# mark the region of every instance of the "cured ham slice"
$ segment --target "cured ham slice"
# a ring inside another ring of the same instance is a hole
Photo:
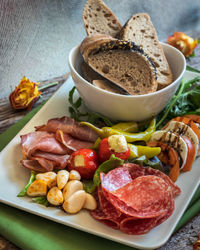
[[[124,186],[132,181],[131,174],[130,176],[128,168],[124,167],[119,167],[112,170],[107,174],[106,175],[103,173],[100,174],[102,186],[103,191],[114,191]]]
[[[97,209],[94,210],[90,212],[90,215],[95,219],[116,230],[120,228],[120,224],[123,219],[127,217],[126,216],[121,214],[121,212],[116,210],[114,206],[106,199],[102,191],[101,187],[99,187],[98,190],[98,196],[96,197],[98,206]]]
[[[155,227],[158,219],[156,218],[137,219],[136,219],[132,217],[128,217],[121,221],[120,226],[121,231],[127,234],[134,235],[139,235],[148,233],[151,229]]]
[[[26,168],[33,171],[38,172],[44,172],[51,171],[53,170],[53,166],[51,165],[49,165],[49,169],[48,170],[44,168],[40,165],[38,161],[34,160],[21,160],[21,164]]]
[[[101,186],[98,189],[98,197],[100,205],[101,208],[104,213],[104,214],[108,215],[112,218],[116,218],[120,217],[121,213],[121,212],[114,207],[106,198],[103,193]]]
[[[118,230],[120,226],[120,221],[122,220],[115,219],[110,217],[110,215],[106,214],[101,210],[99,209],[98,209],[91,211],[90,214],[93,218],[99,221],[112,228]]]
[[[121,188],[113,192],[112,193],[112,204],[125,214],[139,218],[151,218],[163,215],[167,212],[166,208],[168,204],[172,198],[172,193],[171,188],[164,180],[159,177],[155,176],[140,176],[132,181],[132,182]],[[114,198],[117,198],[115,203]]]
[[[174,201],[175,200],[171,199],[167,206],[167,210],[165,214],[164,215],[153,218],[140,219],[136,219],[133,217],[128,217],[121,221],[120,226],[121,231],[127,234],[135,235],[139,235],[148,233],[150,230],[159,225],[169,218],[172,214],[174,210]]]
[[[152,175],[157,176],[161,178],[171,187],[172,191],[174,197],[178,196],[181,192],[180,188],[168,177],[170,176],[168,176],[162,172],[158,170],[154,169],[150,167],[146,167],[148,168],[145,168],[145,175]]]
[[[153,228],[161,224],[171,216],[174,210],[174,196],[180,193],[180,189],[164,174],[158,170],[153,169],[149,167],[145,168],[135,164],[127,163],[122,166],[112,170],[106,174],[101,173],[101,185],[98,189],[98,203],[100,204],[97,210],[94,210],[91,214],[94,218],[115,229],[119,228],[123,232],[127,234],[136,235],[146,234]]]
[[[123,164],[123,168],[127,168],[129,173],[131,176],[132,180],[140,176],[145,175],[145,168],[140,166],[140,165],[135,164],[131,163],[125,163],[127,164]]]
[[[32,132],[21,136],[21,140],[22,150],[24,154],[26,157],[30,157],[38,150],[45,152],[47,152],[57,154],[61,154],[61,155],[70,153],[69,152],[69,151],[66,147],[56,140],[55,135],[44,131],[35,131],[37,132]]]
[[[46,125],[44,125],[36,127],[36,130],[39,131],[44,131],[56,133],[56,130],[61,130],[64,132],[62,133],[68,134],[80,140],[84,141],[95,142],[98,137],[98,134],[92,129],[86,126],[81,126],[73,119],[65,116],[61,118],[57,118],[51,119],[49,120]]]
[[[70,155],[67,154],[63,155],[58,155],[50,153],[39,151],[35,153],[34,154],[33,159],[42,159],[47,160],[52,163],[55,169],[64,169],[66,167],[68,159],[69,159]],[[40,163],[42,166],[41,162]]]
[[[94,143],[93,142],[83,141],[79,140],[74,138],[68,134],[63,133],[63,131],[61,130],[57,130],[56,133],[56,139],[60,142],[66,147],[73,152],[78,150],[82,148],[92,148]]]

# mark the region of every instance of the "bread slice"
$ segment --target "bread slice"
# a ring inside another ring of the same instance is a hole
[[[101,80],[97,79],[99,80],[93,80],[92,84],[93,82],[93,86],[94,85],[97,87],[107,91],[110,92],[123,95],[129,95],[128,93],[116,85],[114,84],[110,81],[106,79]]]
[[[128,93],[121,88],[116,85],[110,81],[106,79],[99,74],[91,68],[88,64],[83,61],[81,65],[81,68],[83,76],[85,79],[94,85],[104,90],[115,93],[123,95],[127,95]]]
[[[161,89],[169,85],[172,81],[173,80],[172,73],[169,66],[163,51],[162,47],[159,42],[156,32],[156,31],[152,23],[148,14],[144,13],[138,13],[130,18],[124,26],[120,32],[119,39],[131,41],[135,42],[137,45],[141,46],[145,53],[149,55],[154,63],[157,69],[157,73],[158,89]]]
[[[157,87],[156,74],[156,70],[153,63],[147,55],[137,46],[132,42],[127,42],[119,40],[107,35],[94,35],[88,37],[84,39],[80,47],[80,51],[85,61],[91,68],[104,77],[118,86],[122,88],[126,91],[131,95],[147,94],[156,91]]]
[[[83,11],[82,17],[83,17],[84,24],[87,35],[91,35],[100,33],[101,34],[107,34],[112,36],[115,37],[117,33],[121,30],[122,26],[113,13],[105,4],[102,0],[88,0],[85,5]]]

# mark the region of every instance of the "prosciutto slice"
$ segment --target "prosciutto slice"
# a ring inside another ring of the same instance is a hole
[[[23,166],[28,169],[36,172],[45,172],[49,171],[48,172],[53,170],[53,165],[51,163],[48,165],[49,167],[50,168],[46,169],[41,165],[40,164],[37,160],[32,160],[26,159],[28,160],[21,160],[21,162],[22,166]]]
[[[95,142],[98,137],[98,134],[92,129],[86,126],[81,126],[73,119],[65,116],[61,118],[57,118],[51,119],[49,120],[46,125],[44,125],[36,127],[36,130],[39,131],[45,131],[49,132],[56,133],[56,130],[61,130],[64,132],[62,133],[68,134],[80,140],[84,141]]]
[[[92,148],[94,143],[86,141],[82,141],[74,138],[68,134],[63,133],[63,131],[61,130],[57,130],[56,133],[56,139],[60,142],[67,148],[73,152],[74,151],[76,151],[82,148]]]
[[[34,154],[32,158],[33,159],[34,159],[38,160],[39,163],[39,158],[40,159],[47,160],[47,163],[52,163],[55,169],[64,169],[66,167],[68,159],[69,159],[70,155],[67,154],[63,155],[58,155],[50,153],[39,151],[35,153]],[[40,162],[40,163],[42,166],[43,164],[41,164],[41,161]]]
[[[22,150],[25,156],[27,157],[31,157],[35,152],[39,150],[45,152],[63,155],[63,154],[67,154],[70,152],[69,151],[66,147],[56,140],[55,135],[53,134],[51,134],[45,131],[35,131],[37,132],[32,132],[21,136],[21,140]]]

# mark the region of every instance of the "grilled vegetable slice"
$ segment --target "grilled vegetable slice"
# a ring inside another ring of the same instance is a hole
[[[192,118],[190,118],[185,116],[183,117],[178,117],[171,119],[173,120],[182,122],[186,124],[191,127],[191,128],[197,136],[200,144],[200,123],[197,123],[196,124],[195,119],[193,122]],[[198,155],[200,154],[200,148],[199,146]],[[200,116],[199,118],[199,122],[200,122]]]
[[[195,149],[195,158],[199,150],[199,141],[197,136],[190,126],[189,126],[182,122],[175,121],[171,121],[163,128],[165,131],[169,131],[178,134],[180,136],[186,136],[191,140],[194,145]]]
[[[161,149],[161,153],[158,155],[157,156],[162,163],[166,166],[170,166],[169,175],[170,179],[174,182],[176,181],[180,173],[179,158],[177,151],[167,144],[160,141],[152,141],[147,143],[147,145],[151,147],[160,147]]]
[[[188,148],[186,143],[182,137],[172,132],[163,130],[159,130],[159,131],[154,132],[152,136],[151,137],[150,141],[158,141],[163,142],[167,144],[173,148],[177,151],[181,159],[180,169],[183,169],[185,166],[187,160],[188,154]]]

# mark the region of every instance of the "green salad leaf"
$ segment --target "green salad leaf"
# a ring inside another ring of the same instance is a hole
[[[171,119],[178,116],[183,116],[187,114],[193,114],[200,115],[200,76],[197,76],[191,80],[186,82],[183,78],[178,89],[168,104],[164,109],[157,117],[157,124],[156,126],[158,129],[162,127],[162,125]]]
[[[188,65],[186,66],[186,70],[193,72],[200,73],[200,70],[194,68]]]
[[[157,169],[163,172],[164,172],[164,170],[163,166],[161,162],[157,157],[153,157],[152,159],[148,159],[144,154],[143,156],[141,156],[137,158],[135,158],[129,161],[129,162],[137,164],[144,167],[147,166],[149,166],[155,169]]]
[[[41,197],[36,197],[32,198],[33,201],[39,204],[46,206],[46,207],[49,206],[49,203],[46,196],[39,196]]]
[[[102,126],[106,125],[107,126],[111,126],[115,124],[116,122],[117,121],[112,121],[108,118],[98,113],[90,111],[85,112],[85,113],[81,111],[83,101],[82,100],[80,96],[77,100],[74,100],[74,95],[76,88],[77,87],[74,87],[70,90],[68,100],[71,106],[69,108],[69,112],[71,117],[75,119],[75,120],[79,122],[85,120],[93,124],[101,124]]]
[[[26,194],[29,187],[33,182],[35,180],[36,174],[34,171],[31,171],[31,175],[27,185],[23,188],[17,196],[18,197],[24,197]]]

